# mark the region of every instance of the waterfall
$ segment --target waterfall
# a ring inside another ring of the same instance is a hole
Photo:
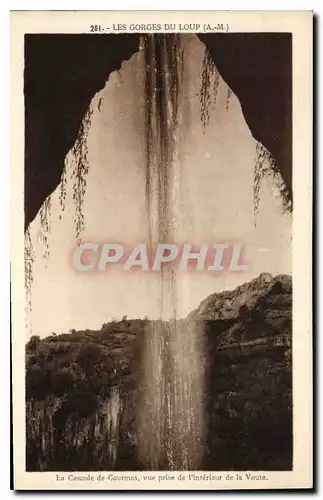
[[[143,360],[142,377],[140,381],[138,410],[139,434],[139,451],[141,459],[146,466],[153,469],[181,470],[199,468],[202,448],[202,414],[203,408],[202,385],[201,336],[194,325],[177,318],[177,299],[180,289],[176,270],[169,266],[161,269],[158,283],[160,320],[151,322],[146,329],[142,356]],[[179,112],[183,66],[183,50],[181,46],[181,37],[177,34],[148,35],[144,39],[145,95],[146,173],[146,200],[147,206],[149,243],[152,248],[158,243],[173,243],[180,240],[181,235],[179,218],[177,213],[180,194],[180,142],[179,138],[180,118]]]
[[[131,448],[131,459],[137,468],[137,457],[143,469],[168,470],[201,469],[204,446],[203,429],[206,425],[203,334],[191,319],[191,313],[210,294],[235,288],[266,270],[273,274],[291,274],[291,218],[284,210],[284,187],[280,173],[266,149],[254,139],[246,123],[239,100],[224,81],[205,46],[195,34],[151,34],[142,37],[139,50],[110,75],[104,88],[95,95],[83,120],[76,142],[66,157],[61,183],[50,196],[26,232],[25,251],[25,271],[28,321],[32,326],[30,333],[93,329],[121,317],[140,318],[146,325],[144,334],[138,335],[138,375],[131,377],[129,405],[124,402],[128,390],[112,391],[102,410],[102,423],[94,421],[85,427],[86,433],[103,432],[94,457],[91,442],[77,443],[76,459],[83,464],[99,463],[101,467],[119,467],[124,448]],[[189,243],[193,245],[223,241],[241,242],[247,249],[247,262],[253,263],[247,273],[178,272],[169,262],[160,272],[124,272],[122,266],[109,266],[106,273],[75,273],[69,258],[81,236],[82,241],[123,243],[128,248],[143,242],[150,244],[149,258],[159,243]],[[67,426],[67,444],[72,450],[72,440]],[[131,412],[136,397],[136,419]]]

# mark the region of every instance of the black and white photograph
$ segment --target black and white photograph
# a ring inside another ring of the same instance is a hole
[[[166,481],[189,481],[188,488],[221,488],[221,482],[237,481],[265,489],[270,473],[294,473],[295,459],[295,386],[294,342],[302,349],[294,299],[295,231],[300,184],[295,165],[295,142],[303,140],[294,129],[296,82],[299,64],[295,63],[295,34],[282,21],[279,29],[237,29],[223,11],[220,15],[190,16],[187,23],[179,11],[173,16],[130,16],[96,12],[79,32],[26,30],[21,38],[23,110],[22,180],[24,304],[19,305],[24,318],[24,331],[19,332],[24,368],[24,451],[24,473],[50,473],[57,488],[89,487],[102,475],[106,490],[131,481],[131,488],[170,488]],[[303,13],[304,25],[310,34],[311,17]],[[303,331],[306,350],[311,342]],[[310,172],[310,162],[303,165],[304,172]],[[310,204],[303,208],[310,218]]]

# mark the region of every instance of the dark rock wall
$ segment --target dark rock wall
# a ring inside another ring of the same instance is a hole
[[[268,275],[263,275],[240,288],[240,293],[225,292],[227,309],[233,306],[238,313],[226,318],[207,321],[205,331],[207,338],[208,367],[207,374],[207,418],[208,436],[205,467],[212,470],[248,469],[259,470],[283,470],[292,468],[292,363],[291,356],[292,334],[292,294],[291,279],[283,275],[271,280]],[[253,291],[254,295],[248,294],[248,289]],[[258,294],[254,293],[258,286]]]

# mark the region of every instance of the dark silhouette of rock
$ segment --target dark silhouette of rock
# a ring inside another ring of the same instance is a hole
[[[75,142],[81,122],[95,93],[103,88],[111,72],[120,69],[122,63],[138,50],[139,34],[92,35],[80,34],[26,34],[25,40],[24,94],[25,98],[25,228],[33,220],[47,196],[51,194],[59,184],[64,165],[64,158]],[[223,78],[240,100],[243,112],[251,132],[275,157],[291,198],[292,168],[292,76],[291,57],[292,38],[290,33],[229,33],[200,35],[201,40],[205,43]]]

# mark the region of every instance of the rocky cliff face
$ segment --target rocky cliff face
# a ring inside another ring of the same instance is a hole
[[[192,315],[205,323],[204,331],[207,338],[207,405],[208,439],[206,448],[205,467],[212,469],[256,469],[273,470],[288,469],[292,467],[292,288],[291,277],[262,274],[257,278],[229,292],[224,292],[208,297]]]
[[[181,328],[194,324],[201,329],[205,338],[205,351],[200,363],[205,363],[205,433],[204,456],[199,468],[214,470],[287,470],[292,468],[292,365],[291,354],[292,332],[292,277],[263,274],[257,278],[236,288],[209,296],[185,320],[181,320]],[[138,458],[138,436],[136,420],[140,407],[140,371],[144,362],[142,345],[144,336],[149,334],[152,324],[149,320],[126,320],[103,325],[100,331],[73,332],[63,335],[53,335],[44,339],[32,338],[27,345],[26,354],[27,456],[27,470],[98,470],[103,469],[130,470],[147,468]]]

